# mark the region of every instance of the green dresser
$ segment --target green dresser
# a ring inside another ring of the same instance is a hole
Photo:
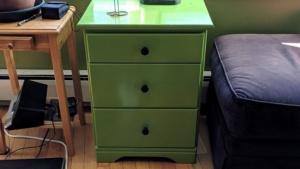
[[[84,30],[84,34],[88,68],[94,131],[96,156],[98,162],[112,162],[123,157],[165,157],[180,163],[195,163],[197,154],[198,122],[205,56],[207,29],[214,28],[203,0],[183,0],[179,5],[141,5],[138,0],[121,0],[119,9],[129,12],[127,16],[107,16],[107,12],[114,11],[113,0],[94,0],[90,4],[79,22],[78,27]]]

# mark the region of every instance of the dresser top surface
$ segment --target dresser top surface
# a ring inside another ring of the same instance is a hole
[[[213,28],[213,24],[203,0],[181,0],[180,4],[172,5],[147,5],[141,4],[139,0],[119,0],[119,10],[128,12],[128,14],[124,16],[111,16],[106,13],[109,12],[114,11],[114,0],[92,0],[78,24],[78,28],[89,29],[96,29],[106,31],[131,30],[136,32],[148,30],[155,31],[167,30],[172,32],[181,31],[195,31],[195,32]]]

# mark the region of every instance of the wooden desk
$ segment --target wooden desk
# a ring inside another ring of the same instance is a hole
[[[20,89],[18,81],[18,77],[16,71],[16,66],[14,62],[13,50],[45,52],[50,52],[51,56],[55,79],[58,99],[61,112],[62,121],[62,125],[65,141],[67,145],[69,155],[73,155],[75,154],[73,141],[72,138],[71,126],[69,112],[67,104],[67,98],[64,77],[61,56],[61,48],[66,41],[67,41],[74,88],[75,96],[78,100],[77,110],[79,115],[80,123],[85,125],[85,120],[82,103],[82,92],[79,73],[73,29],[73,12],[75,8],[71,6],[72,12],[70,9],[68,12],[61,20],[50,20],[39,17],[21,26],[17,26],[17,22],[9,23],[0,23],[0,50],[3,50],[6,64],[8,71],[13,93],[17,94]],[[0,122],[2,131],[0,131],[0,152],[4,152],[6,149],[5,139],[3,133],[2,122]]]

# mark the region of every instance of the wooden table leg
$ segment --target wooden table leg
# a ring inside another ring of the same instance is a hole
[[[1,118],[0,119],[0,156],[2,154],[6,154],[7,153],[7,149],[5,137],[4,132],[3,126]]]
[[[63,69],[62,65],[60,47],[59,49],[57,37],[56,35],[49,35],[49,43],[52,62],[54,73],[57,93],[61,115],[63,130],[65,141],[67,145],[69,155],[74,155],[75,153],[74,145],[73,140],[71,127],[69,111],[67,101],[67,96],[64,78]]]
[[[77,58],[75,41],[73,32],[71,32],[68,38],[68,43],[67,41],[68,46],[69,56],[72,74],[73,83],[75,96],[76,97],[78,101],[77,106],[77,113],[78,111],[79,118],[81,125],[84,125],[85,123],[85,117],[83,109],[83,101],[82,90],[81,86],[79,70],[78,66],[78,62]]]
[[[11,50],[4,50],[4,56],[8,72],[10,81],[11,83],[13,94],[16,95],[19,91],[20,90],[16,68],[14,60],[13,51]]]
[[[13,51],[11,50],[4,50],[4,56],[8,72],[10,81],[11,83],[13,94],[16,95],[19,91],[20,90],[17,73],[16,72],[16,68],[14,60]],[[7,152],[7,148],[5,139],[4,130],[2,122],[2,120],[0,117],[0,154],[6,153]]]

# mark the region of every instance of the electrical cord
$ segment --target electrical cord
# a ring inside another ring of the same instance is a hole
[[[56,136],[56,131],[53,118],[53,113],[51,117],[51,118],[53,130],[54,132],[54,134],[50,140],[50,141],[49,141],[45,144],[43,144],[47,135],[49,131],[49,129],[48,129],[44,138],[40,146],[40,147],[39,151],[35,158],[39,158],[37,157],[39,156],[42,149],[44,145],[49,144],[47,143],[51,142],[52,139]],[[50,107],[51,107],[55,109],[56,109],[56,107],[52,105],[48,105],[48,112]]]
[[[66,144],[63,142],[58,140],[54,140],[48,139],[46,137],[45,141],[50,142],[59,143],[57,144],[62,144],[64,146],[65,150],[65,169],[67,169],[68,165],[68,150]],[[15,135],[9,134],[7,130],[5,128],[4,130],[5,134],[10,137],[13,138],[29,139],[39,140],[43,140],[43,138],[42,138],[31,136]]]
[[[9,134],[9,133],[5,128],[4,130],[5,134],[9,136],[9,137],[16,138],[29,139],[42,140],[42,141],[41,145],[37,146],[27,147],[20,148],[15,150],[14,151],[9,153],[5,159],[11,155],[13,153],[19,150],[29,148],[33,148],[40,147],[39,151],[35,158],[37,158],[40,154],[42,147],[50,142],[58,143],[63,145],[65,149],[65,169],[67,169],[68,165],[68,152],[66,144],[61,141],[57,140],[53,140],[56,134],[56,131],[53,116],[51,116],[51,118],[54,134],[52,137],[53,138],[48,139],[46,138],[50,129],[48,129],[44,137],[44,138],[35,137],[31,136],[15,135]],[[48,105],[49,109],[51,107],[55,107],[56,106]],[[47,141],[47,143],[43,143],[46,141]]]
[[[37,154],[35,158],[39,158],[38,157],[40,154],[43,147],[44,146],[48,143],[49,143],[48,141],[45,145],[44,143],[46,138],[48,134],[50,129],[47,129],[47,131],[44,137],[40,146],[39,145],[40,149],[39,147],[39,152]],[[53,138],[55,135],[52,137]]]
[[[78,21],[79,21],[83,14],[78,10],[75,11],[70,8],[68,9],[72,12],[73,12],[74,15],[77,20]],[[71,25],[72,29],[74,32],[78,32],[80,30],[76,29],[75,30],[74,21],[75,20],[72,20]]]
[[[13,138],[30,139],[38,140],[42,140],[42,141],[41,145],[37,146],[27,147],[20,148],[16,150],[12,151],[14,152],[9,153],[5,159],[11,155],[13,153],[19,150],[29,148],[33,148],[40,147],[38,154],[37,153],[36,158],[38,157],[41,151],[42,147],[50,142],[58,143],[63,145],[65,150],[65,169],[67,169],[68,165],[68,150],[66,144],[64,142],[57,140],[53,140],[56,134],[55,126],[53,118],[53,116],[52,115],[51,119],[54,132],[54,134],[52,138],[48,139],[46,138],[50,129],[48,129],[44,137],[44,138],[35,137],[31,136],[15,135],[9,134],[9,133],[5,128],[4,130],[5,134],[9,137]],[[47,106],[50,107],[54,107],[55,109],[55,106],[49,105]],[[44,144],[45,141],[47,141],[48,142]]]
[[[3,159],[8,159],[8,157],[9,157],[14,153],[20,150],[28,149],[33,148],[41,147],[45,146],[48,142],[45,144],[44,143],[45,139],[47,135],[48,134],[46,134],[43,140],[41,145],[35,146],[25,147],[19,148],[7,154],[7,156]],[[35,158],[37,158],[39,156],[40,152],[40,150],[38,154]],[[41,151],[41,148],[40,149]]]
[[[41,151],[41,148],[47,144],[48,144],[48,142],[44,144],[44,142],[48,134],[49,130],[50,129],[48,129],[45,135],[41,144],[42,145],[36,146],[25,147],[19,148],[13,151],[8,153],[6,157],[3,159],[7,159],[9,156],[18,151],[21,150],[27,149],[40,147],[39,151],[35,158],[37,158],[39,155]]]
[[[50,142],[58,143],[63,145],[65,150],[65,169],[67,169],[68,165],[68,150],[66,144],[64,142],[57,140],[53,140],[56,134],[55,126],[53,116],[53,114],[52,113],[51,119],[54,132],[54,135],[49,139],[46,138],[50,129],[48,129],[44,137],[44,138],[35,137],[31,136],[15,135],[9,134],[9,133],[5,128],[4,130],[5,134],[9,137],[13,138],[30,139],[38,140],[42,140],[42,141],[41,145],[37,146],[27,147],[20,148],[13,151],[9,153],[8,154],[5,159],[6,159],[12,154],[15,152],[23,149],[32,148],[40,147],[39,151],[35,158],[37,158],[40,154],[42,147]],[[50,107],[55,109],[56,112],[57,110],[58,109],[54,106],[49,104],[48,106],[47,104],[48,109],[48,111]],[[46,141],[47,141],[47,143],[43,143]],[[9,148],[8,149],[9,151]]]

